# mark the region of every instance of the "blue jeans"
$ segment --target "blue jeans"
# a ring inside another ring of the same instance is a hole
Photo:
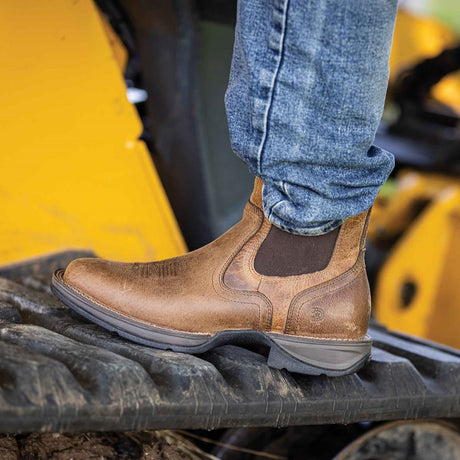
[[[393,155],[372,144],[382,114],[389,73],[388,64],[398,0],[239,0],[233,59],[225,101],[232,146],[236,154],[246,162],[251,172],[264,179],[263,202],[266,216],[275,226],[292,233],[307,235],[319,235],[338,227],[344,220],[369,208],[394,166]]]

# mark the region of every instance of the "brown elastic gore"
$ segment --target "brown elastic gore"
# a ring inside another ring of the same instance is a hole
[[[296,235],[283,231],[272,225],[270,231],[257,252],[254,263],[254,268],[259,274],[267,276],[290,276],[307,274],[322,270],[327,267],[332,256],[337,238],[339,233],[340,227],[328,233],[317,236],[306,236]]]

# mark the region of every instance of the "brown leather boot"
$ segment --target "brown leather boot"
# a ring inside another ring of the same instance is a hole
[[[148,263],[123,263],[91,258],[74,260],[67,268],[56,272],[52,282],[53,291],[67,305],[92,321],[129,339],[149,346],[189,353],[201,353],[222,344],[262,343],[270,347],[268,364],[273,367],[306,374],[342,375],[354,372],[364,365],[370,356],[371,341],[366,335],[370,312],[370,296],[364,261],[364,245],[369,211],[346,220],[340,228],[322,236],[310,237],[293,235],[279,230],[264,217],[261,198],[262,180],[256,179],[254,190],[245,208],[242,220],[219,238],[203,248],[173,259]]]

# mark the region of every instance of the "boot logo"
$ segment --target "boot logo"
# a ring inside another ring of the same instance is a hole
[[[319,322],[323,320],[325,316],[325,314],[324,310],[318,307],[314,307],[311,311],[311,321],[314,322]]]

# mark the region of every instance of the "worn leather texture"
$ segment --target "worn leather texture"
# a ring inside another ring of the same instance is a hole
[[[78,259],[69,264],[64,275],[64,282],[79,294],[108,309],[154,326],[192,333],[214,333],[222,330],[251,329],[317,338],[353,340],[364,336],[368,326],[370,311],[370,297],[363,256],[365,236],[369,211],[346,220],[336,234],[332,251],[324,268],[310,273],[287,276],[272,276],[259,273],[253,265],[259,250],[273,226],[263,215],[261,195],[263,182],[256,178],[254,190],[245,208],[241,221],[209,245],[180,257],[158,262],[144,263],[125,263],[96,259]]]

